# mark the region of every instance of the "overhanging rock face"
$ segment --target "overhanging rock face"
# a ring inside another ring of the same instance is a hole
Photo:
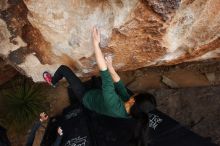
[[[220,58],[220,0],[125,0],[67,0],[63,1],[57,0],[10,0],[10,2],[3,0],[0,4],[1,11],[0,28],[0,55],[18,69],[22,73],[32,77],[34,81],[42,81],[42,75],[43,71],[47,70],[53,73],[59,65],[64,64],[69,66],[80,76],[90,76],[97,73],[96,63],[94,57],[94,53],[91,40],[91,28],[96,25],[101,31],[101,46],[105,55],[110,55],[114,57],[114,65],[117,70],[132,70],[143,67],[150,66],[176,64],[185,62]]]

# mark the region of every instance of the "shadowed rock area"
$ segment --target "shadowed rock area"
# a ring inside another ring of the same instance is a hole
[[[1,58],[0,60],[0,85],[1,85],[8,81],[18,73],[13,67],[10,66],[12,65],[6,64]]]
[[[57,0],[2,0],[0,4],[1,11],[0,20],[0,54],[4,60],[8,61],[12,65],[19,71],[27,76],[32,77],[34,81],[42,81],[42,75],[43,71],[47,70],[53,73],[60,64],[65,64],[71,67],[79,76],[86,77],[96,74],[97,72],[91,40],[91,30],[92,26],[97,26],[101,31],[101,46],[106,55],[110,55],[114,57],[114,64],[117,70],[121,71],[132,70],[148,66],[156,66],[178,64],[184,62],[188,62],[212,59],[219,59],[220,47],[220,11],[220,0],[209,0],[205,1],[201,0],[176,0],[172,1],[168,0],[94,0],[67,0],[63,1]]]

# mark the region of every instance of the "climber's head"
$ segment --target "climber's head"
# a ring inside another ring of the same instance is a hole
[[[128,113],[132,115],[133,114],[137,113],[138,112],[142,112],[147,113],[155,108],[156,104],[155,98],[152,94],[146,93],[142,93],[138,94],[135,94],[132,96],[130,98],[125,104],[126,109]]]

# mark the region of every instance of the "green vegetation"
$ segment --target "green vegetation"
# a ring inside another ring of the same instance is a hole
[[[47,105],[45,94],[42,87],[37,84],[35,84],[29,80],[28,79],[20,78],[22,79],[18,79],[12,83],[10,88],[4,91],[2,95],[3,101],[1,104],[3,108],[4,113],[0,115],[2,116],[0,120],[1,124],[9,130],[9,131],[17,133],[21,133],[25,132],[36,119],[39,115],[40,112],[45,111],[46,111]]]

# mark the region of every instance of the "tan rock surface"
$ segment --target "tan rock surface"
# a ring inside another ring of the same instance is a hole
[[[220,0],[171,0],[92,0],[67,0],[63,1],[57,0],[10,0],[9,7],[5,10],[2,9],[0,17],[0,54],[4,59],[8,61],[22,73],[32,77],[34,81],[42,81],[41,75],[44,70],[48,70],[53,73],[60,64],[65,64],[69,66],[80,76],[90,76],[97,73],[96,64],[94,60],[94,54],[91,41],[91,28],[95,25],[100,28],[102,38],[101,45],[106,55],[110,55],[114,57],[114,64],[117,70],[134,70],[138,68],[149,66],[167,65],[193,61],[212,59],[219,58],[220,48]],[[3,1],[0,8],[5,8],[5,4]]]

